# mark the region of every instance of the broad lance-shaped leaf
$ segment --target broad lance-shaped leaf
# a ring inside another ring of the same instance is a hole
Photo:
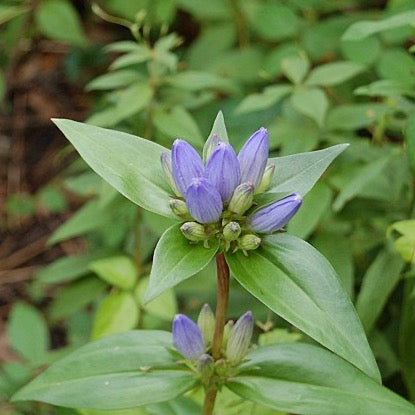
[[[145,295],[145,302],[147,303],[165,291],[171,288],[205,268],[215,255],[219,247],[219,243],[217,240],[209,241],[210,248],[208,249],[203,246],[203,241],[196,244],[190,244],[180,231],[180,224],[175,224],[164,232],[159,241],[154,252],[152,269],[151,270],[149,286]]]
[[[14,395],[13,401],[34,400],[65,407],[106,410],[131,408],[152,403],[166,401],[182,395],[196,385],[196,380],[192,373],[177,365],[169,349],[172,347],[172,338],[169,332],[151,330],[132,331],[108,337],[86,345],[53,365]]]
[[[226,255],[226,259],[235,278],[252,294],[276,313],[320,343],[340,356],[352,363],[375,380],[380,381],[380,374],[356,312],[349,298],[345,292],[334,270],[325,257],[307,243],[296,237],[285,234],[265,236],[262,247],[252,252],[246,258],[241,252]]]
[[[268,190],[269,193],[280,193],[287,192],[292,193],[294,192],[299,193],[303,196],[310,190],[335,158],[348,147],[348,144],[340,144],[322,150],[279,157],[269,159],[268,164],[275,164],[276,170]]]
[[[227,385],[232,391],[244,398],[279,410],[291,413],[310,415],[350,415],[354,414],[375,415],[415,415],[415,406],[376,382],[352,365],[341,358],[322,348],[311,345],[297,343],[271,345],[254,350],[246,356],[247,363],[242,365],[240,373],[229,381]]]
[[[170,152],[161,146],[148,140],[122,132],[102,128],[65,119],[53,119],[54,122],[94,171],[126,197],[143,208],[167,217],[174,217],[169,205],[169,197],[171,193],[164,177],[160,161],[161,152]]]

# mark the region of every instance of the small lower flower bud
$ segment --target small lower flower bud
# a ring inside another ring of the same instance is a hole
[[[169,202],[169,205],[174,214],[178,217],[182,219],[190,218],[189,212],[186,204],[183,200],[171,198]]]
[[[253,319],[252,312],[248,311],[242,316],[238,319],[233,328],[230,334],[226,349],[226,353],[227,361],[232,364],[237,364],[241,362],[245,356],[249,348],[253,332]]]
[[[208,382],[214,371],[214,359],[208,354],[204,354],[199,358],[198,363],[198,370],[201,376],[203,382]]]
[[[209,237],[205,231],[205,230],[204,226],[196,222],[185,222],[180,228],[181,231],[186,238],[191,241],[196,241],[194,242],[205,240],[209,238]]]
[[[255,194],[257,194],[265,192],[270,184],[275,171],[275,164],[271,164],[266,167],[263,177],[259,185],[255,190]]]
[[[215,362],[215,369],[216,373],[220,376],[226,376],[226,375],[228,371],[228,365],[225,359],[220,359]]]
[[[248,250],[253,250],[257,249],[260,245],[261,241],[261,238],[253,234],[247,234],[238,239],[238,247],[243,250],[247,251]]]
[[[250,208],[253,202],[254,188],[253,183],[245,182],[247,183],[242,183],[236,187],[234,191],[231,199],[229,203],[228,209],[232,212],[237,214],[242,215]]]
[[[215,326],[215,317],[209,305],[205,303],[202,308],[198,317],[197,323],[207,347],[210,347],[213,341]]]
[[[237,240],[241,232],[241,228],[238,222],[231,221],[223,229],[223,236],[226,241],[232,241]]]
[[[224,329],[222,341],[222,346],[225,350],[229,339],[230,334],[234,325],[234,321],[232,320],[230,320],[225,324]]]

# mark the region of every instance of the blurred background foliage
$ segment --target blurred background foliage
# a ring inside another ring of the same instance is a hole
[[[58,409],[42,404],[20,404],[12,406],[7,402],[12,393],[51,362],[92,339],[135,328],[168,328],[177,309],[194,317],[206,300],[214,307],[215,283],[213,266],[147,305],[142,303],[156,240],[172,222],[134,206],[91,171],[51,124],[50,117],[70,118],[139,135],[169,148],[176,137],[184,138],[200,150],[218,111],[223,110],[231,142],[237,148],[260,126],[269,128],[272,156],[315,150],[339,143],[350,142],[348,150],[340,157],[306,197],[302,209],[288,227],[288,231],[309,241],[329,259],[355,304],[388,387],[415,401],[415,293],[414,276],[415,222],[413,218],[415,201],[415,5],[413,0],[152,0],[103,0],[96,3],[72,0],[2,0],[0,7],[0,300],[1,322],[0,351],[0,403],[4,414],[101,415],[96,411]],[[233,282],[228,316],[236,318],[250,307],[256,318],[259,344],[302,340],[311,341],[273,314]],[[196,396],[146,408],[112,413],[122,415],[199,413]],[[223,414],[259,414],[276,413],[228,395],[222,397]]]

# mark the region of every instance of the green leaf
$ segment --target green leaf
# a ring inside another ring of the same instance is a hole
[[[370,332],[374,326],[382,311],[385,305],[387,300],[396,286],[400,278],[404,263],[398,254],[386,248],[380,252],[374,261],[367,270],[363,278],[361,288],[356,303],[356,309],[358,313],[366,332]]]
[[[398,28],[404,26],[410,26],[415,27],[415,10],[411,10],[413,11],[408,11],[392,16],[382,20],[376,21],[362,21],[355,23],[349,27],[343,35],[341,40],[361,40],[367,37],[377,33],[392,29]]]
[[[147,140],[125,133],[101,128],[69,120],[55,119],[55,123],[94,171],[126,197],[142,207],[163,216],[174,217],[168,203],[171,192],[164,177],[160,162],[160,156],[163,151],[169,152],[165,148]]]
[[[281,69],[285,76],[295,84],[300,84],[305,77],[310,67],[309,61],[304,54],[300,54],[297,56],[291,56],[283,59],[281,63]]]
[[[353,176],[341,190],[334,202],[333,205],[334,210],[337,211],[341,210],[347,202],[355,197],[364,187],[368,183],[380,174],[387,166],[390,160],[390,155],[382,158],[368,164],[359,169],[356,169]]]
[[[264,89],[263,93],[257,93],[249,95],[241,101],[235,110],[235,114],[241,114],[248,113],[261,110],[266,109],[270,107],[275,104],[287,95],[292,89],[292,85],[277,85],[273,86],[270,86]]]
[[[269,235],[263,239],[263,247],[251,252],[247,258],[240,252],[225,255],[233,275],[243,287],[276,313],[320,343],[340,356],[349,361],[373,378],[379,381],[380,375],[357,314],[351,302],[340,283],[334,270],[325,258],[309,244],[293,236],[285,234]]]
[[[405,80],[406,81],[402,81],[391,79],[383,79],[371,83],[367,85],[359,87],[353,91],[356,95],[373,96],[396,97],[394,96],[404,95],[414,97],[415,93],[413,88],[413,84],[409,83]]]
[[[317,67],[312,70],[305,82],[308,85],[331,86],[337,85],[344,82],[360,73],[367,68],[363,65],[355,62],[347,61],[337,61],[337,62],[325,64]]]
[[[407,122],[404,136],[406,145],[407,147],[407,152],[409,160],[410,165],[413,172],[415,172],[415,114],[413,114],[408,118]]]
[[[121,70],[114,72],[110,72],[100,76],[94,79],[86,85],[86,91],[101,90],[108,90],[120,88],[125,87],[135,82],[140,79],[141,75],[138,71],[126,69],[127,70]]]
[[[26,303],[21,302],[17,302],[11,311],[7,328],[7,334],[11,347],[29,360],[34,362],[39,361],[44,357],[49,347],[49,334],[47,325],[44,318],[37,309]]]
[[[223,142],[229,142],[227,131],[222,111],[219,111],[217,115],[213,124],[212,129],[207,140],[206,141],[203,150],[203,159],[205,163],[207,160],[207,151],[209,151],[210,146],[213,139],[215,135]]]
[[[85,46],[87,42],[87,39],[82,28],[80,19],[72,3],[66,0],[47,0],[42,2],[35,10],[35,19],[40,31],[46,36],[52,39],[66,42],[78,46]]]
[[[150,276],[150,283],[146,293],[144,301],[149,302],[163,292],[171,288],[205,268],[215,255],[219,247],[219,241],[215,240],[209,241],[210,249],[205,248],[202,242],[195,244],[191,244],[183,235],[180,230],[180,224],[176,224],[166,230],[160,239],[155,249],[153,259],[153,264]]]
[[[25,13],[29,11],[31,7],[27,6],[18,6],[4,5],[0,5],[0,25],[5,23],[16,17]]]
[[[348,144],[341,144],[324,149],[312,152],[303,153],[269,159],[269,164],[276,164],[277,171],[273,178],[268,190],[269,193],[297,192],[304,196],[314,185],[335,158],[348,147]]]
[[[14,401],[31,400],[39,401],[61,406],[108,410],[133,408],[139,406],[169,400],[181,395],[192,388],[196,382],[193,374],[177,365],[169,350],[172,345],[171,333],[160,331],[142,330],[144,331],[132,331],[108,337],[89,344],[81,348],[50,367],[33,381],[16,393],[13,398]]]
[[[294,93],[291,97],[291,102],[294,108],[302,114],[307,116],[312,118],[321,128],[324,124],[326,113],[329,107],[329,102],[325,93],[322,90],[315,88],[310,89],[300,90]]]
[[[132,290],[137,280],[137,271],[134,262],[128,256],[115,256],[96,260],[91,263],[89,267],[95,273],[102,279],[108,283],[124,290]]]
[[[247,357],[248,362],[243,364],[240,368],[240,373],[229,381],[227,385],[231,390],[244,398],[276,409],[298,414],[315,415],[349,415],[354,414],[399,415],[415,415],[415,407],[401,397],[375,382],[346,361],[324,349],[312,345],[296,343],[273,345],[260,348],[249,353]]]
[[[112,334],[124,332],[133,329],[137,325],[139,316],[139,310],[132,294],[127,292],[115,292],[108,295],[99,306],[96,314],[93,328],[91,338],[96,339]]]

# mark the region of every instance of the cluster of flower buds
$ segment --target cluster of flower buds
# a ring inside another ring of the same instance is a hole
[[[198,318],[197,324],[184,314],[177,314],[173,321],[173,343],[175,347],[184,358],[192,363],[194,368],[198,371],[203,380],[208,380],[215,371],[220,375],[224,375],[227,369],[234,367],[241,363],[248,352],[253,332],[253,317],[250,311],[247,312],[237,320],[235,324],[230,320],[225,326],[222,344],[223,357],[215,362],[212,356],[209,354],[214,340],[215,320],[214,314],[207,303],[202,308]]]
[[[261,242],[260,234],[266,234],[281,230],[296,213],[302,202],[301,196],[296,193],[256,209],[255,195],[266,191],[273,177],[275,165],[267,165],[269,146],[268,131],[262,127],[250,137],[237,155],[230,144],[221,141],[215,134],[208,140],[205,150],[206,166],[195,149],[186,141],[179,139],[174,141],[171,154],[163,153],[161,159],[163,170],[174,195],[170,202],[170,206],[175,215],[186,222],[180,228],[185,237],[194,243],[201,241],[208,247],[208,240],[212,238],[220,238],[225,249],[241,250],[245,252],[258,248]]]

